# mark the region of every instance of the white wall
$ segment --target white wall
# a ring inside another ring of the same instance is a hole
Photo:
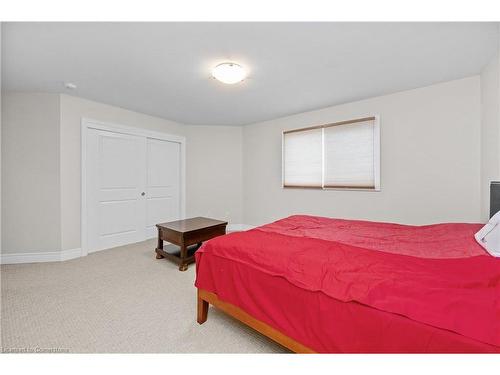
[[[490,181],[500,180],[500,115],[499,111],[500,101],[500,61],[498,55],[481,71],[480,80],[481,78],[481,198],[481,210],[483,222],[487,220],[489,216],[489,189]]]
[[[232,223],[241,224],[242,214],[242,127],[214,126],[208,127],[183,125],[174,122],[68,95],[25,93],[6,93],[4,100],[4,120],[5,124],[3,158],[3,176],[4,190],[2,198],[6,204],[3,211],[3,228],[8,235],[3,242],[4,253],[49,252],[81,248],[80,222],[81,182],[81,117],[167,133],[186,136],[187,151],[186,188],[187,202],[186,213],[188,217],[201,215],[228,220]]]
[[[227,220],[231,223],[240,224],[243,216],[242,209],[242,128],[235,126],[186,126],[187,144],[187,216],[204,216]]]
[[[489,218],[489,189],[491,181],[500,181],[500,38],[497,42],[497,53],[493,59],[482,69],[480,77],[481,81],[481,187],[482,199],[481,201],[483,222]]]
[[[61,168],[61,217],[62,249],[66,250],[80,247],[81,240],[80,235],[80,187],[81,181],[80,170],[81,118],[85,117],[103,121],[168,133],[186,136],[186,215],[190,217],[200,215],[229,220],[234,223],[240,223],[242,215],[241,208],[241,199],[242,129],[237,127],[219,126],[189,126],[112,106],[68,95],[61,95]]]
[[[480,221],[480,76],[475,76],[427,87],[336,106],[256,124],[245,126],[243,131],[244,149],[243,201],[244,223],[249,224],[260,224],[292,214],[303,213],[335,217],[375,220],[417,224],[453,221],[474,222]],[[281,189],[281,134],[284,130],[379,114],[381,119],[381,192],[292,189]]]
[[[82,117],[129,126],[179,135],[184,135],[184,129],[182,125],[174,122],[108,105],[68,95],[60,95],[60,131],[61,139],[58,147],[60,147],[61,195],[61,242],[62,250],[81,248],[81,235],[80,231],[81,219],[81,171],[81,121]]]
[[[61,238],[59,147],[59,96],[55,94],[37,93],[3,93],[2,100],[2,252],[6,254],[11,253],[42,252],[60,249]]]
[[[481,129],[481,113],[493,109],[480,100],[480,93],[491,95],[493,91],[480,85],[486,78],[490,81],[491,72],[485,71],[481,77],[477,76],[423,88],[365,100],[242,127],[210,126],[190,126],[67,95],[23,93],[9,93],[3,97],[2,181],[4,252],[27,252],[78,249],[80,244],[80,122],[82,117],[187,136],[187,216],[203,215],[226,219],[232,223],[259,224],[295,213],[305,213],[338,217],[393,221],[418,224],[447,221],[477,221],[481,220],[481,162],[490,155],[481,153],[481,140],[489,139]],[[281,131],[289,129],[373,114],[381,115],[381,192],[293,190],[281,189]],[[29,235],[24,235],[28,225]]]

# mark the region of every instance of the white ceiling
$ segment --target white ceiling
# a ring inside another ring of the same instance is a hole
[[[63,92],[188,124],[221,125],[238,125],[251,123],[388,93],[419,87],[477,74],[497,51],[497,23],[4,23],[2,34],[2,78],[5,90]],[[237,85],[225,85],[210,78],[210,68],[225,60],[236,61],[251,70],[248,79]],[[73,91],[67,91],[62,83],[70,81],[79,87]]]

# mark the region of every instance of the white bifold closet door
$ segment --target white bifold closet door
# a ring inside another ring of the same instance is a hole
[[[180,216],[180,143],[147,138],[146,141],[147,168],[146,195],[146,236],[150,238],[157,235],[156,224],[169,221],[178,220]]]
[[[88,128],[87,144],[86,200],[87,204],[87,247],[90,252],[141,241],[154,236],[156,223],[180,219],[180,143]]]

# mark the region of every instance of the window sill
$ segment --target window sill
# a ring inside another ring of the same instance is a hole
[[[298,189],[315,190],[336,191],[354,191],[375,192],[380,192],[382,188],[370,188],[348,187],[327,187],[301,186],[282,186],[283,189]]]

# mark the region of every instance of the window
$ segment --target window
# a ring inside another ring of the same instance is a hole
[[[322,144],[323,142],[322,129],[312,129],[298,132],[294,132],[286,133],[284,137],[284,169],[285,167],[284,182],[285,186],[308,187],[322,187],[322,173],[323,165]]]
[[[378,117],[369,117],[301,129],[297,129],[283,132],[283,187],[324,188],[338,188],[376,190],[380,190],[380,142]]]

